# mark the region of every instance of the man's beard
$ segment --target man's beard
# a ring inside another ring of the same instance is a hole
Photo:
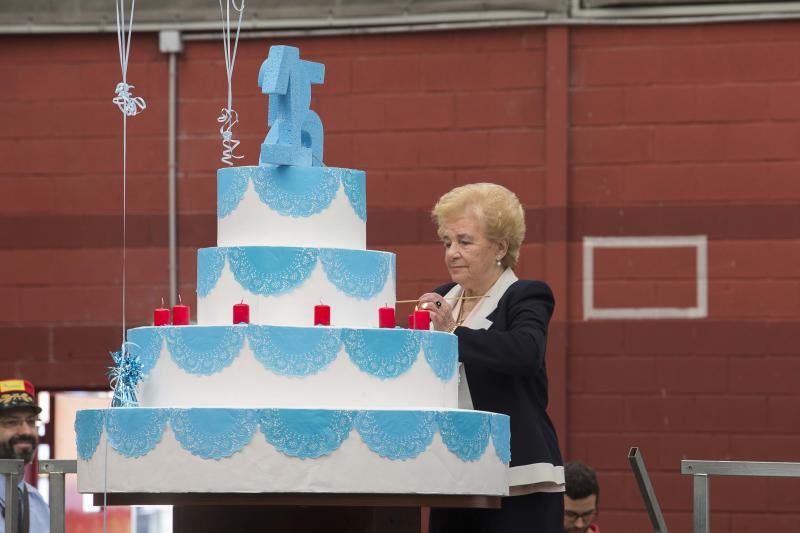
[[[0,458],[5,459],[21,459],[28,463],[32,461],[37,445],[37,440],[35,437],[28,435],[20,435],[22,436],[11,437],[8,441],[0,442]],[[15,452],[14,445],[27,442],[31,444],[30,449],[26,449],[20,452]]]

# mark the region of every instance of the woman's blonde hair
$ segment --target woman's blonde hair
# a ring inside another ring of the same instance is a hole
[[[520,249],[526,230],[524,210],[517,196],[510,190],[500,185],[491,183],[476,183],[457,187],[446,193],[438,200],[432,211],[432,217],[437,226],[438,235],[443,238],[443,226],[450,221],[465,215],[475,216],[489,240],[496,243],[506,242],[508,246],[507,252],[501,261],[503,267],[515,267],[518,261]]]

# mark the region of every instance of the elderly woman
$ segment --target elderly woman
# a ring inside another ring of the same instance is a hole
[[[519,280],[512,269],[516,266],[525,231],[524,211],[517,197],[506,188],[496,184],[478,183],[455,188],[440,198],[432,211],[445,251],[445,261],[452,281],[420,297],[421,308],[429,310],[434,329],[455,333],[458,339],[461,379],[459,386],[459,407],[508,414],[511,422],[511,492],[516,495],[504,498],[500,510],[468,509],[432,509],[430,533],[561,532],[563,523],[563,468],[555,429],[547,414],[548,394],[545,354],[548,325],[555,303],[550,288],[543,281]]]

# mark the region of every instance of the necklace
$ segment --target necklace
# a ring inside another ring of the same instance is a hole
[[[479,301],[487,296],[486,294],[478,296],[465,296],[465,291],[462,292],[458,299],[458,313],[456,319],[456,327],[461,326],[471,313],[472,309],[478,305]],[[466,300],[474,300],[475,304],[469,313],[465,313]]]
[[[460,294],[458,303],[459,309],[458,314],[456,320],[456,328],[462,325],[464,321],[464,301],[463,297],[464,291]]]

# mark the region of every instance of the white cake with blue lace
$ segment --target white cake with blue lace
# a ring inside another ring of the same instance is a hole
[[[258,166],[221,169],[218,173],[218,247],[198,251],[198,325],[132,328],[128,333],[128,368],[139,368],[138,406],[79,411],[76,421],[79,489],[83,492],[155,493],[232,492],[451,494],[507,495],[510,454],[509,420],[505,415],[457,409],[457,337],[433,331],[378,328],[378,308],[395,302],[395,255],[366,249],[366,189],[364,172],[322,165],[323,124],[310,108],[310,84],[323,82],[324,66],[300,59],[297,48],[274,46],[259,72],[259,85],[269,96],[269,132],[262,147]],[[250,304],[251,324],[231,325],[231,307],[243,300]],[[321,300],[332,308],[332,326],[313,326],[313,309]]]

